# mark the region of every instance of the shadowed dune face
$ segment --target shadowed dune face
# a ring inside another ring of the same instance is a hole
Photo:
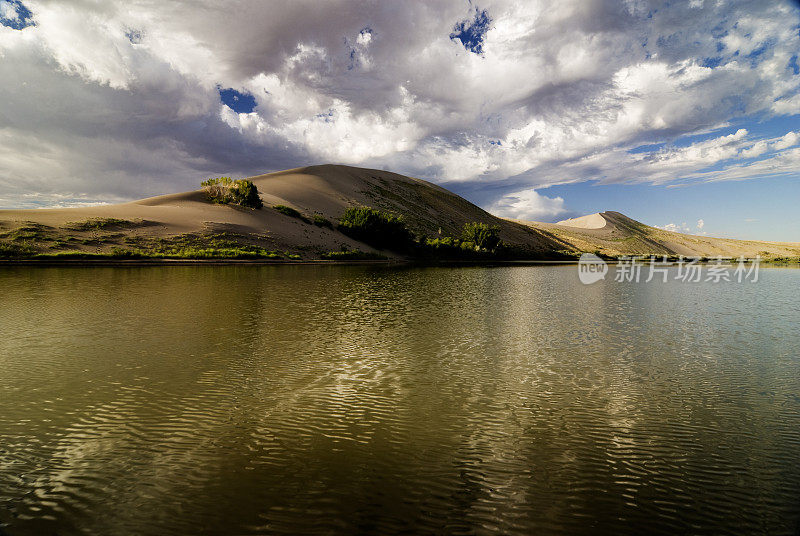
[[[500,239],[524,251],[539,255],[557,251],[600,251],[609,255],[642,254],[753,256],[757,255],[800,256],[800,245],[699,237],[664,231],[642,224],[617,212],[609,211],[563,221],[556,224],[514,221],[498,218],[463,198],[430,182],[385,171],[337,165],[318,165],[251,177],[264,203],[264,208],[259,210],[210,203],[202,190],[158,196],[122,204],[66,209],[0,210],[0,242],[29,238],[44,252],[66,248],[79,251],[106,252],[137,239],[163,239],[182,235],[221,232],[234,233],[254,245],[296,253],[304,258],[318,258],[322,253],[344,249],[360,249],[371,253],[374,249],[339,232],[335,228],[313,225],[312,220],[316,215],[335,223],[349,206],[368,206],[401,215],[410,229],[419,236],[459,236],[465,223],[479,222],[500,227]],[[127,222],[110,232],[94,228],[75,231],[75,223],[95,219],[115,219]],[[298,211],[305,219],[291,217],[274,209],[275,205],[285,205]]]
[[[258,176],[251,178],[258,188],[266,205],[284,204],[306,214],[319,213],[335,222],[347,208],[353,206],[369,206],[401,215],[410,229],[418,235],[433,236],[459,236],[465,223],[480,222],[500,227],[501,239],[533,252],[543,252],[564,249],[563,245],[547,233],[513,221],[498,218],[450,191],[427,181],[386,171],[335,165],[321,165]]]

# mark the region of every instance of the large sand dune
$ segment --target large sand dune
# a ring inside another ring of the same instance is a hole
[[[375,250],[331,228],[317,226],[283,214],[272,207],[285,204],[310,218],[317,214],[335,223],[348,206],[371,206],[403,215],[409,227],[418,235],[439,236],[458,236],[465,222],[480,221],[501,227],[501,238],[540,256],[561,247],[550,235],[519,223],[500,219],[447,190],[426,181],[384,171],[334,165],[320,165],[250,177],[260,192],[264,205],[260,211],[210,203],[202,190],[160,196],[122,204],[64,209],[0,210],[0,233],[33,224],[46,226],[45,232],[52,238],[70,238],[69,250],[101,252],[124,245],[131,237],[167,238],[190,233],[198,234],[224,231],[244,237],[250,242],[267,248],[295,253],[304,258],[317,258],[324,252],[346,249]],[[98,218],[112,218],[140,222],[131,228],[115,229],[118,233],[79,232],[67,229],[71,224]],[[109,238],[114,234],[125,234],[117,238]]]
[[[264,208],[257,210],[209,203],[202,190],[155,197],[122,204],[64,209],[0,210],[0,243],[30,239],[39,251],[75,250],[101,252],[125,245],[138,238],[155,239],[219,232],[226,232],[263,247],[290,252],[305,258],[317,258],[325,252],[346,249],[374,250],[333,229],[319,226],[286,215],[274,209],[274,205],[285,205],[296,209],[308,218],[319,215],[335,223],[349,206],[371,206],[403,215],[409,227],[418,235],[437,236],[458,236],[465,223],[478,221],[501,227],[501,239],[536,257],[557,251],[600,251],[610,255],[629,254],[746,255],[800,256],[800,244],[778,243],[709,238],[672,233],[644,225],[615,212],[605,212],[552,224],[501,219],[443,188],[426,181],[385,171],[335,165],[323,165],[295,169],[252,177],[264,202]],[[99,218],[113,218],[136,223],[109,231],[76,229],[74,223]],[[14,232],[33,226],[33,234]]]

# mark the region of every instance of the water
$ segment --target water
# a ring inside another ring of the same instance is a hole
[[[551,534],[797,534],[800,524],[800,270],[762,269],[758,283],[578,283],[576,267],[425,268],[231,266],[223,267],[57,268],[0,268],[0,524],[8,535],[59,534],[453,533]]]

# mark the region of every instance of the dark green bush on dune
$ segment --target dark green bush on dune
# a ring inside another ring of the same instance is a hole
[[[384,249],[401,252],[409,251],[414,245],[414,235],[408,230],[402,217],[367,207],[352,207],[346,209],[339,222],[339,230],[343,233],[378,249]]]
[[[389,250],[422,258],[467,259],[494,257],[506,253],[499,236],[501,228],[478,222],[465,223],[460,237],[440,236],[433,239],[423,236],[417,238],[407,227],[402,217],[368,207],[352,207],[346,209],[339,222],[338,231],[378,249]]]
[[[499,234],[499,227],[477,222],[469,222],[464,225],[461,236],[457,238],[450,236],[439,236],[433,239],[425,237],[420,241],[421,248],[419,254],[430,258],[462,260],[481,260],[509,258],[514,256],[514,251],[500,241]]]
[[[477,222],[465,223],[462,233],[462,240],[465,242],[472,242],[478,249],[492,251],[496,249],[500,243],[499,233],[500,231],[499,227]]]
[[[233,180],[229,177],[219,177],[206,180],[201,183],[207,194],[210,201],[220,204],[232,204],[255,209],[260,209],[263,205],[256,186],[252,181],[244,179]]]

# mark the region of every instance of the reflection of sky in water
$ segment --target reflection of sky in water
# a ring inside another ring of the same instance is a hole
[[[611,280],[584,287],[573,267],[384,269],[361,267],[185,267],[126,269],[11,269],[0,272],[5,304],[0,311],[0,446],[0,520],[12,535],[57,530],[107,533],[258,532],[448,531],[495,530],[505,533],[596,530],[616,532],[646,527],[653,532],[673,533],[694,526],[721,532],[791,531],[800,485],[800,366],[796,354],[800,311],[793,298],[800,271],[764,269],[759,284],[620,284]]]

